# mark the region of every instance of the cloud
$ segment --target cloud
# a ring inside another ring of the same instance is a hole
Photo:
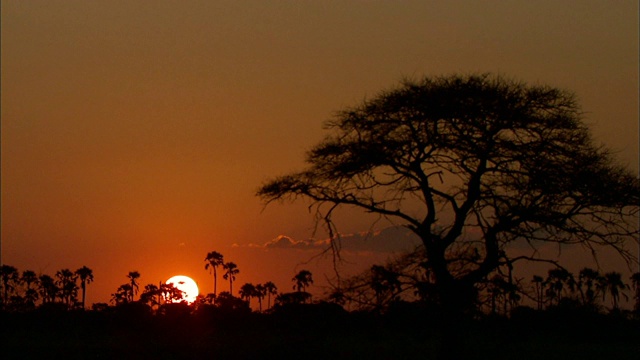
[[[407,229],[403,227],[390,227],[379,231],[350,234],[341,234],[337,240],[341,250],[357,252],[363,251],[386,252],[397,252],[411,250],[421,243],[417,236]],[[309,250],[326,249],[330,244],[329,239],[319,240],[310,239],[306,240],[297,240],[285,235],[279,235],[279,236],[261,245],[253,244],[249,244],[247,247],[271,249],[286,249]]]
[[[279,235],[278,237],[264,244],[262,247],[267,248],[281,248],[307,249],[318,248],[327,244],[321,241],[305,240],[296,240],[284,235]]]

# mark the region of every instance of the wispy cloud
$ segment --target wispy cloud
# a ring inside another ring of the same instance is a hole
[[[409,250],[420,244],[418,237],[406,228],[400,227],[390,227],[379,231],[350,234],[341,234],[337,240],[342,250],[355,252],[362,251],[389,252],[395,252]],[[289,249],[306,250],[323,249],[330,245],[330,239],[317,240],[313,239],[301,240],[297,240],[285,235],[279,235],[279,236],[263,244],[249,244],[248,247],[270,249]]]

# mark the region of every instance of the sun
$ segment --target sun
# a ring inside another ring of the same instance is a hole
[[[189,303],[193,303],[198,295],[199,291],[198,287],[195,281],[189,277],[181,275],[177,275],[172,277],[165,282],[168,284],[173,284],[177,288],[185,293],[184,300]]]

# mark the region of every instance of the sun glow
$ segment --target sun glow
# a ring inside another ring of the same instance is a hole
[[[189,277],[181,275],[177,275],[172,277],[165,282],[168,284],[173,284],[177,288],[185,293],[184,300],[189,303],[193,303],[198,295],[199,291],[198,287],[195,281]]]

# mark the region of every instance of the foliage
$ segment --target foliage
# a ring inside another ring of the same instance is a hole
[[[628,261],[633,258],[624,245],[636,233],[634,221],[640,199],[640,183],[628,170],[615,164],[606,150],[593,144],[574,95],[569,92],[545,86],[533,86],[491,75],[453,76],[407,82],[358,106],[341,111],[326,127],[333,132],[307,154],[308,167],[304,170],[276,178],[264,184],[256,193],[266,202],[304,197],[312,200],[319,220],[323,218],[334,241],[338,238],[330,215],[339,206],[351,206],[400,222],[421,238],[426,255],[425,266],[433,280],[434,292],[440,305],[457,313],[473,307],[473,288],[498,269],[521,260],[545,261],[538,256],[510,256],[508,250],[514,243],[525,243],[536,249],[541,243],[580,244],[596,253],[599,245],[613,247]]]

